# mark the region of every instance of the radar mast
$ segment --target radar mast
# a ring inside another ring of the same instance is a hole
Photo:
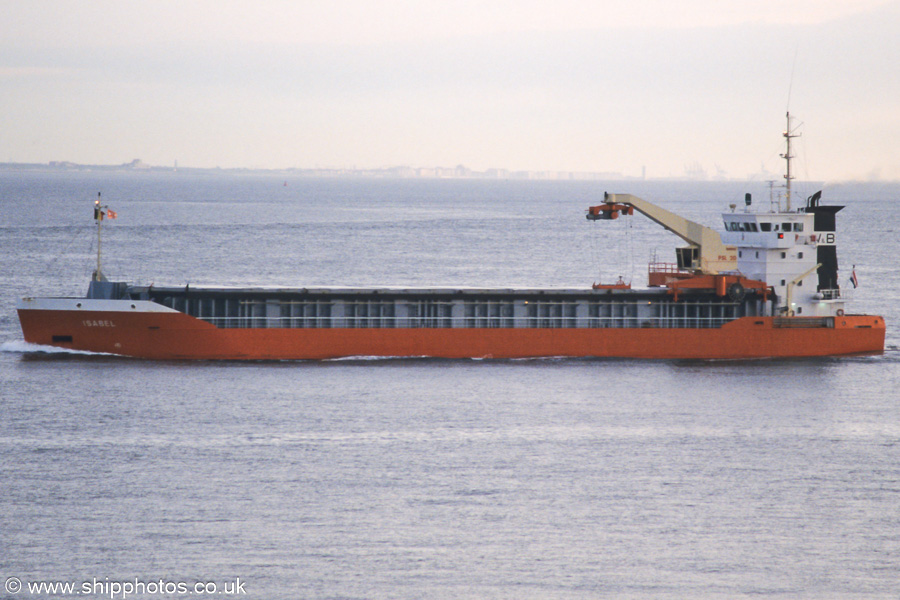
[[[787,123],[787,127],[783,135],[786,141],[786,152],[780,156],[786,160],[786,173],[784,176],[786,182],[785,186],[786,190],[786,212],[791,212],[791,182],[793,178],[791,168],[791,161],[794,157],[791,153],[791,139],[801,136],[798,134],[794,134],[791,129],[791,119],[789,111],[786,113]]]

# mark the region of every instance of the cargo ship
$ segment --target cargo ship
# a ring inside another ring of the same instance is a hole
[[[754,211],[749,193],[741,210],[733,203],[723,215],[723,234],[633,195],[604,193],[602,203],[588,208],[586,216],[591,221],[609,221],[641,213],[685,241],[672,263],[650,262],[647,289],[635,289],[624,281],[567,289],[550,288],[246,287],[144,286],[106,279],[101,270],[100,237],[103,221],[117,215],[97,199],[94,210],[98,239],[97,264],[85,298],[22,298],[16,306],[26,343],[148,359],[253,360],[316,360],[358,356],[472,358],[598,357],[661,359],[746,359],[874,354],[884,351],[885,323],[881,316],[847,313],[848,294],[840,285],[838,276],[836,214],[844,207],[821,205],[821,191],[806,199],[803,207],[791,208],[791,119],[788,113],[785,194],[770,211]]]

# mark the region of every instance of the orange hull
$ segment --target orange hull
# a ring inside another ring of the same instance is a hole
[[[143,358],[158,359],[294,360],[299,359],[325,359],[351,356],[442,357],[446,358],[609,357],[664,359],[735,359],[777,357],[802,357],[878,353],[884,351],[885,321],[879,316],[857,315],[835,317],[835,328],[778,327],[773,317],[743,317],[718,328],[701,329],[555,328],[475,329],[456,328],[376,329],[222,329],[182,313],[168,312],[83,311],[18,309],[25,340],[30,343]]]

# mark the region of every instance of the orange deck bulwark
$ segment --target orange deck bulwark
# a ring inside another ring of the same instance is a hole
[[[835,328],[776,327],[773,317],[742,317],[720,328],[699,329],[561,328],[469,329],[465,328],[287,329],[221,329],[182,313],[168,312],[80,311],[18,309],[25,340],[30,343],[143,358],[164,359],[280,360],[339,358],[348,356],[435,357],[451,358],[608,357],[668,359],[730,359],[843,355],[883,352],[886,325],[880,316],[854,315],[835,317]]]

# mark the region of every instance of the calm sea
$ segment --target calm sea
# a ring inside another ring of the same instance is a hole
[[[668,261],[680,241],[640,216],[603,224],[586,222],[583,211],[606,191],[631,192],[721,230],[721,213],[752,191],[756,206],[770,207],[766,184],[717,183],[332,180],[179,173],[2,173],[0,177],[0,580],[2,598],[198,597],[197,590],[260,599],[567,598],[900,598],[900,274],[897,270],[900,184],[826,185],[823,203],[847,205],[838,215],[840,276],[847,285],[853,265],[860,280],[852,310],[883,315],[888,322],[888,349],[883,356],[781,361],[713,362],[602,360],[457,361],[414,359],[257,363],[159,363],[101,356],[27,352],[13,306],[18,296],[83,294],[97,258],[91,207],[98,191],[120,217],[103,226],[104,271],[110,278],[156,284],[582,286],[623,275],[641,287],[652,251]],[[36,584],[69,581],[81,594],[37,591]]]

